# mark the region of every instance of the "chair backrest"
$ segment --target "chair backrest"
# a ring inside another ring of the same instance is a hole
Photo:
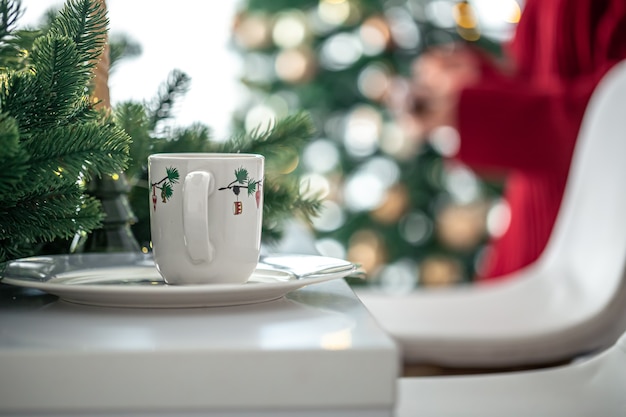
[[[602,309],[621,287],[626,287],[624,274],[626,265],[626,61],[618,64],[607,73],[595,90],[587,107],[574,153],[567,184],[558,217],[551,238],[537,266],[547,270],[565,272],[549,279],[568,281],[566,285],[570,291],[585,293],[585,298],[591,299],[596,308]],[[553,284],[563,286],[563,282]]]

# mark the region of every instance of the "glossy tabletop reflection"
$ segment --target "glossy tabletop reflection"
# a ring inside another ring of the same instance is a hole
[[[103,307],[73,304],[35,290],[0,284],[0,415],[90,415],[206,415],[245,416],[286,415],[389,416],[393,407],[395,381],[398,374],[398,353],[392,341],[376,324],[343,279],[306,286],[274,301],[239,306],[169,309]]]

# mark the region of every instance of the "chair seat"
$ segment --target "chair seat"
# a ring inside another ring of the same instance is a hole
[[[619,417],[626,415],[626,397],[623,392],[626,385],[626,335],[622,337],[614,346],[592,358],[569,365],[544,370],[473,376],[401,378],[398,383],[398,397],[395,417],[457,417],[516,417],[539,416],[562,417],[586,417],[590,416]]]
[[[549,364],[612,345],[626,328],[626,194],[622,189],[626,181],[626,119],[623,111],[626,94],[626,60],[607,73],[594,92],[585,112],[557,219],[545,250],[534,264],[496,283],[455,288],[431,289],[419,288],[407,294],[389,294],[378,288],[357,290],[357,294],[383,328],[396,339],[402,350],[405,362],[429,362],[440,365],[459,367],[505,367]]]
[[[618,289],[607,285],[598,296],[598,300],[613,297],[608,306],[599,307],[587,293],[563,294],[558,284],[559,276],[550,276],[553,285],[547,287],[537,275],[543,272],[529,268],[500,283],[416,291],[406,294],[389,294],[377,288],[356,288],[357,295],[377,321],[398,343],[405,363],[432,364],[451,367],[486,367],[491,368],[549,364],[610,346],[626,327],[626,286],[621,283]]]

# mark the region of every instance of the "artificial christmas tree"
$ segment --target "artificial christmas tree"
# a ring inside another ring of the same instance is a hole
[[[0,178],[0,261],[40,252],[43,244],[58,238],[70,238],[80,231],[87,232],[97,227],[102,219],[101,206],[97,200],[85,194],[85,183],[99,176],[119,172],[126,166],[130,137],[108,117],[96,110],[88,93],[95,65],[104,46],[107,27],[106,13],[96,0],[69,0],[45,34],[21,32],[15,29],[21,9],[20,1],[2,0],[0,4],[0,44],[2,48],[0,82],[0,162],[3,168]],[[28,54],[23,48],[25,39],[33,42]]]
[[[497,45],[482,36],[470,5],[464,1],[304,0],[281,2],[270,0],[248,0],[243,2],[234,24],[233,39],[244,61],[244,81],[250,90],[250,99],[237,115],[240,126],[253,126],[260,121],[259,115],[281,115],[303,108],[313,115],[318,134],[300,153],[296,171],[326,197],[323,208],[313,227],[318,250],[325,255],[345,257],[364,266],[372,281],[380,282],[392,289],[405,290],[420,284],[454,283],[471,279],[486,235],[485,215],[490,206],[490,197],[499,195],[497,187],[487,187],[466,167],[445,160],[454,153],[454,131],[441,130],[426,142],[408,116],[394,118],[389,101],[394,99],[396,90],[407,90],[411,62],[429,46],[453,41],[473,43],[497,52]]]
[[[313,135],[313,127],[308,115],[299,114],[278,120],[270,127],[252,132],[234,134],[228,141],[212,141],[209,127],[200,124],[164,129],[162,124],[172,120],[175,101],[187,91],[190,79],[186,74],[175,69],[153,102],[124,102],[113,109],[109,108],[107,60],[101,60],[106,38],[105,2],[101,0],[81,1],[70,0],[57,19],[57,12],[51,10],[40,30],[19,31],[14,28],[20,11],[19,2],[4,2],[4,23],[8,22],[0,49],[3,68],[10,68],[7,79],[16,74],[47,74],[36,67],[39,43],[63,30],[72,31],[83,52],[78,67],[64,55],[57,57],[65,70],[62,94],[80,91],[75,102],[67,102],[68,109],[76,107],[71,119],[65,114],[44,114],[51,119],[45,126],[68,123],[65,146],[46,137],[51,149],[45,150],[57,170],[52,173],[65,181],[64,185],[76,195],[70,196],[65,189],[51,200],[48,193],[32,206],[20,202],[13,185],[19,183],[30,168],[28,154],[19,152],[20,137],[6,134],[7,156],[0,158],[11,169],[3,174],[7,181],[0,188],[15,195],[6,199],[6,226],[0,222],[0,260],[44,252],[139,250],[136,239],[144,252],[150,251],[149,200],[150,187],[147,183],[146,161],[149,153],[166,152],[237,152],[260,153],[266,156],[266,178],[262,180],[265,194],[263,237],[267,243],[279,238],[285,221],[297,215],[309,221],[320,208],[320,200],[314,195],[300,194],[298,175],[285,171],[284,166],[290,162],[284,155],[294,155]],[[113,65],[126,55],[127,48],[131,56],[137,54],[140,48],[125,38],[110,45],[109,67]],[[74,137],[74,127],[89,120],[102,129],[102,136],[109,139]],[[78,138],[95,147],[75,156],[67,169],[64,165],[65,151],[72,155],[72,146]],[[44,91],[28,91],[33,97],[32,102],[21,99],[27,105],[16,113],[47,102],[38,98]],[[60,200],[66,199],[68,213],[55,213],[52,203]],[[43,217],[11,224],[30,210]],[[19,232],[26,227],[36,229],[20,243]],[[97,44],[93,40],[93,22],[100,22]],[[56,222],[49,227],[44,218],[46,214],[53,222],[61,217],[69,223]],[[7,117],[5,131],[12,133],[12,120]],[[38,129],[39,120],[24,118]],[[97,62],[96,78],[93,84],[92,72]],[[73,74],[77,67],[85,73]],[[41,187],[47,187],[47,177]],[[109,138],[106,134],[118,136]]]
[[[128,199],[130,188],[124,172],[121,171],[112,175],[105,175],[92,179],[87,186],[87,194],[99,200],[102,206],[104,215],[101,226],[88,234],[81,230],[75,237],[75,241],[71,249],[77,252],[103,252],[140,251],[140,246],[132,234],[131,226],[137,220],[132,211]],[[93,91],[92,95],[95,103],[95,107],[109,114],[111,110],[110,92],[108,82],[111,63],[110,48],[107,32],[105,44],[97,61],[94,73]],[[101,8],[106,11],[106,0],[98,0]]]

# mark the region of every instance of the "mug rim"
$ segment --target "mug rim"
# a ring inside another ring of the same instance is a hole
[[[188,152],[184,153],[156,153],[148,156],[149,159],[176,159],[180,160],[191,159],[261,159],[265,157],[259,154],[243,153],[217,153]]]

